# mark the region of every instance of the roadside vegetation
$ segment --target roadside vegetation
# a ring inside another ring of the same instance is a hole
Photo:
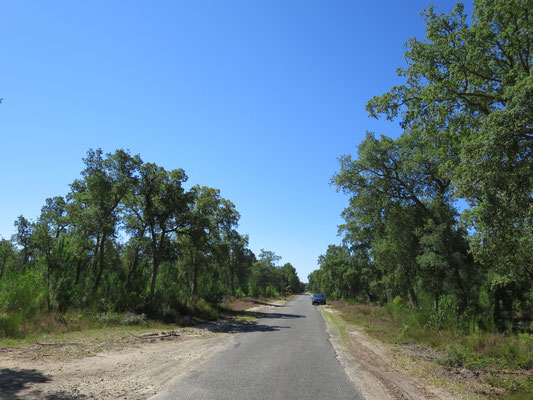
[[[0,239],[0,337],[23,337],[39,332],[83,329],[106,324],[127,325],[140,324],[149,319],[188,325],[198,321],[218,318],[224,314],[221,304],[226,298],[261,297],[275,297],[300,292],[303,286],[290,262],[279,266],[280,257],[267,250],[255,255],[248,247],[248,237],[236,232],[240,215],[230,201],[221,197],[219,190],[199,185],[186,189],[187,175],[180,169],[169,171],[153,163],[148,163],[122,149],[105,155],[100,149],[88,151],[81,177],[73,182],[67,195],[47,199],[38,218],[32,222],[21,215],[14,223],[16,232],[10,240]]]
[[[509,394],[531,396],[533,313],[533,102],[532,2],[528,0],[475,0],[473,16],[465,15],[463,4],[457,4],[451,14],[441,14],[430,8],[423,13],[427,24],[426,39],[411,39],[407,42],[406,65],[397,72],[403,82],[383,95],[372,98],[366,105],[370,115],[398,121],[404,133],[395,139],[370,133],[358,147],[357,155],[340,157],[340,168],[331,181],[351,198],[343,213],[345,221],[338,229],[344,240],[341,245],[331,245],[319,259],[320,268],[309,275],[309,289],[335,299],[350,299],[350,304],[338,305],[342,317],[347,321],[364,325],[375,336],[386,341],[417,343],[446,352],[443,363],[484,373],[484,379]]]
[[[226,298],[215,307],[209,306],[203,309],[197,309],[192,313],[171,321],[152,319],[145,314],[108,312],[96,313],[88,311],[46,312],[41,313],[32,320],[24,321],[17,334],[0,337],[0,348],[29,345],[36,350],[35,357],[48,354],[52,346],[56,358],[90,355],[109,350],[118,350],[124,346],[156,340],[196,337],[200,334],[208,338],[212,336],[206,331],[198,328],[211,321],[236,325],[249,323],[260,317],[261,313],[252,309],[291,300],[295,295],[287,295],[270,298],[262,297]]]
[[[508,334],[493,332],[468,333],[457,329],[456,324],[451,321],[444,327],[434,327],[426,318],[427,313],[417,309],[405,307],[398,301],[382,306],[368,303],[364,304],[352,301],[329,301],[328,307],[332,309],[334,314],[326,312],[327,321],[338,330],[341,339],[345,339],[352,329],[360,330],[383,342],[400,346],[416,362],[424,361],[424,366],[419,365],[418,372],[421,376],[432,375],[432,381],[438,381],[449,389],[459,385],[462,393],[467,393],[473,398],[487,397],[505,399],[530,399],[533,392],[533,335],[528,333]]]

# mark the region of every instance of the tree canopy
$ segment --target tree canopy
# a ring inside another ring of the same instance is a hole
[[[343,213],[346,222],[339,228],[344,235],[344,245],[333,252],[332,246],[320,261],[320,269],[310,276],[311,285],[338,296],[349,297],[365,296],[373,301],[389,301],[392,296],[401,296],[418,306],[420,296],[432,296],[436,311],[442,298],[452,298],[460,313],[474,313],[484,308],[501,327],[501,321],[531,315],[533,271],[533,162],[531,153],[533,138],[533,77],[531,69],[533,58],[533,2],[529,0],[475,0],[473,14],[469,19],[460,3],[448,14],[437,13],[432,6],[423,12],[427,27],[425,40],[409,39],[405,55],[406,67],[398,69],[398,74],[405,82],[368,101],[367,108],[371,117],[398,121],[404,133],[395,139],[368,133],[366,139],[359,144],[357,158],[349,155],[340,157],[340,171],[332,178],[337,187],[350,195],[350,203]],[[346,275],[355,278],[352,290],[341,289],[338,285],[347,283]]]
[[[216,306],[225,296],[272,296],[298,292],[303,288],[294,268],[289,263],[278,267],[279,256],[264,250],[258,259],[248,247],[248,237],[237,231],[240,216],[233,203],[221,196],[220,190],[199,185],[186,188],[187,176],[183,169],[168,170],[156,164],[144,162],[139,155],[133,155],[122,149],[106,154],[99,149],[87,151],[81,176],[72,183],[66,197],[58,196],[47,199],[37,220],[32,222],[21,215],[15,222],[16,232],[12,239],[0,241],[0,311],[9,309],[4,294],[22,285],[39,305],[49,310],[65,311],[70,308],[92,307],[100,310],[145,312],[155,316],[167,317],[189,312],[190,304],[200,300]]]

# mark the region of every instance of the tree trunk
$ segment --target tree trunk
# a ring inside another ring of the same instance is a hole
[[[153,228],[151,228],[152,242],[153,264],[152,275],[150,287],[150,291],[147,300],[148,304],[150,307],[155,293],[155,287],[158,271],[160,265],[161,259],[161,253],[162,245],[165,237],[165,233],[163,230],[160,234],[159,245],[157,242],[157,236]]]
[[[46,257],[47,273],[47,305],[48,311],[51,311],[51,307],[50,290],[50,282],[51,268],[48,254]]]
[[[448,246],[446,248],[447,255],[446,253],[447,262],[452,268],[453,273],[456,284],[459,290],[459,302],[458,306],[459,310],[459,313],[461,313],[467,308],[468,304],[468,297],[462,279],[460,275],[459,267],[457,263],[453,261],[452,253],[452,249]],[[452,236],[449,227],[448,230],[448,236],[450,237]]]
[[[411,299],[413,303],[416,308],[419,308],[419,303],[415,292],[410,282],[408,282],[409,292]]]
[[[495,324],[498,326],[501,320],[500,296],[500,290],[498,287],[495,291],[494,296],[493,321],[494,319]]]
[[[232,268],[230,268],[230,283],[233,297],[236,297],[236,293],[234,281],[234,272]]]
[[[96,292],[100,283],[104,268],[105,260],[105,255],[104,251],[107,234],[108,233],[104,232],[101,239],[100,243],[99,252],[99,264],[97,274],[93,288],[91,293],[93,296]]]
[[[23,246],[23,258],[22,267],[26,266],[27,262],[28,264],[29,258],[27,246],[25,243]]]
[[[131,280],[136,271],[137,267],[138,267],[139,255],[139,250],[137,246],[135,249],[135,253],[133,261],[128,273],[126,285],[127,289],[131,289]]]
[[[7,251],[6,254],[4,254],[2,261],[2,268],[0,270],[0,279],[1,279],[3,275],[6,268],[7,260]]]
[[[387,304],[388,302],[388,297],[386,289],[380,284],[379,287],[382,292],[384,304]]]
[[[153,266],[151,282],[150,286],[150,290],[148,298],[148,303],[151,304],[152,302],[155,291],[155,287],[159,266],[160,262],[158,257],[156,256],[153,261]]]
[[[468,298],[464,285],[460,276],[460,275],[457,264],[454,263],[454,274],[457,281],[458,287],[459,285],[460,298],[458,306],[459,306],[459,313],[462,314],[468,306]]]
[[[79,280],[81,273],[82,264],[82,260],[80,257],[77,262],[76,275],[75,280],[75,284],[76,286],[79,282]]]
[[[198,281],[199,271],[199,267],[198,263],[193,261],[193,274],[192,287],[191,294],[193,297],[197,295],[198,289]]]

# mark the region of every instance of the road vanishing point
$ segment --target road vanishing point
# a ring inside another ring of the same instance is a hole
[[[350,380],[336,357],[335,351],[330,343],[325,322],[319,311],[312,305],[309,295],[301,295],[284,305],[276,306],[274,310],[239,332],[229,344],[191,372],[172,382],[171,387],[151,398],[159,400],[182,399],[274,400],[311,399],[351,399],[362,400],[363,397]]]

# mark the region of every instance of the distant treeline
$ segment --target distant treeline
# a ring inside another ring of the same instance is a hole
[[[17,314],[23,319],[40,310],[63,311],[90,307],[98,311],[124,311],[143,312],[156,316],[170,316],[191,312],[191,304],[200,300],[212,305],[229,296],[274,296],[302,291],[303,287],[292,264],[276,265],[280,258],[270,251],[263,251],[257,257],[248,247],[248,238],[235,230],[240,217],[232,202],[221,197],[219,190],[203,186],[195,186],[188,190],[182,186],[188,178],[182,169],[169,171],[153,163],[147,163],[123,150],[104,155],[101,150],[89,150],[84,160],[85,168],[65,198],[60,196],[47,199],[39,217],[32,222],[21,216],[15,221],[16,232],[10,240],[2,239],[0,243],[0,315]]]
[[[340,157],[340,170],[332,179],[339,189],[350,195],[350,202],[343,214],[345,223],[339,227],[344,238],[342,246],[331,246],[319,260],[320,268],[309,276],[310,288],[338,298],[353,298],[382,303],[403,301],[419,309],[427,309],[427,318],[437,324],[445,322],[484,329],[506,329],[521,319],[531,320],[533,307],[533,37],[533,2],[529,0],[476,0],[470,26],[461,3],[449,14],[438,14],[431,8],[424,13],[427,25],[426,40],[410,39],[407,44],[406,67],[397,71],[406,82],[367,102],[367,109],[373,118],[383,114],[388,119],[399,119],[403,134],[396,140],[370,133],[359,146],[357,158],[346,156]]]

